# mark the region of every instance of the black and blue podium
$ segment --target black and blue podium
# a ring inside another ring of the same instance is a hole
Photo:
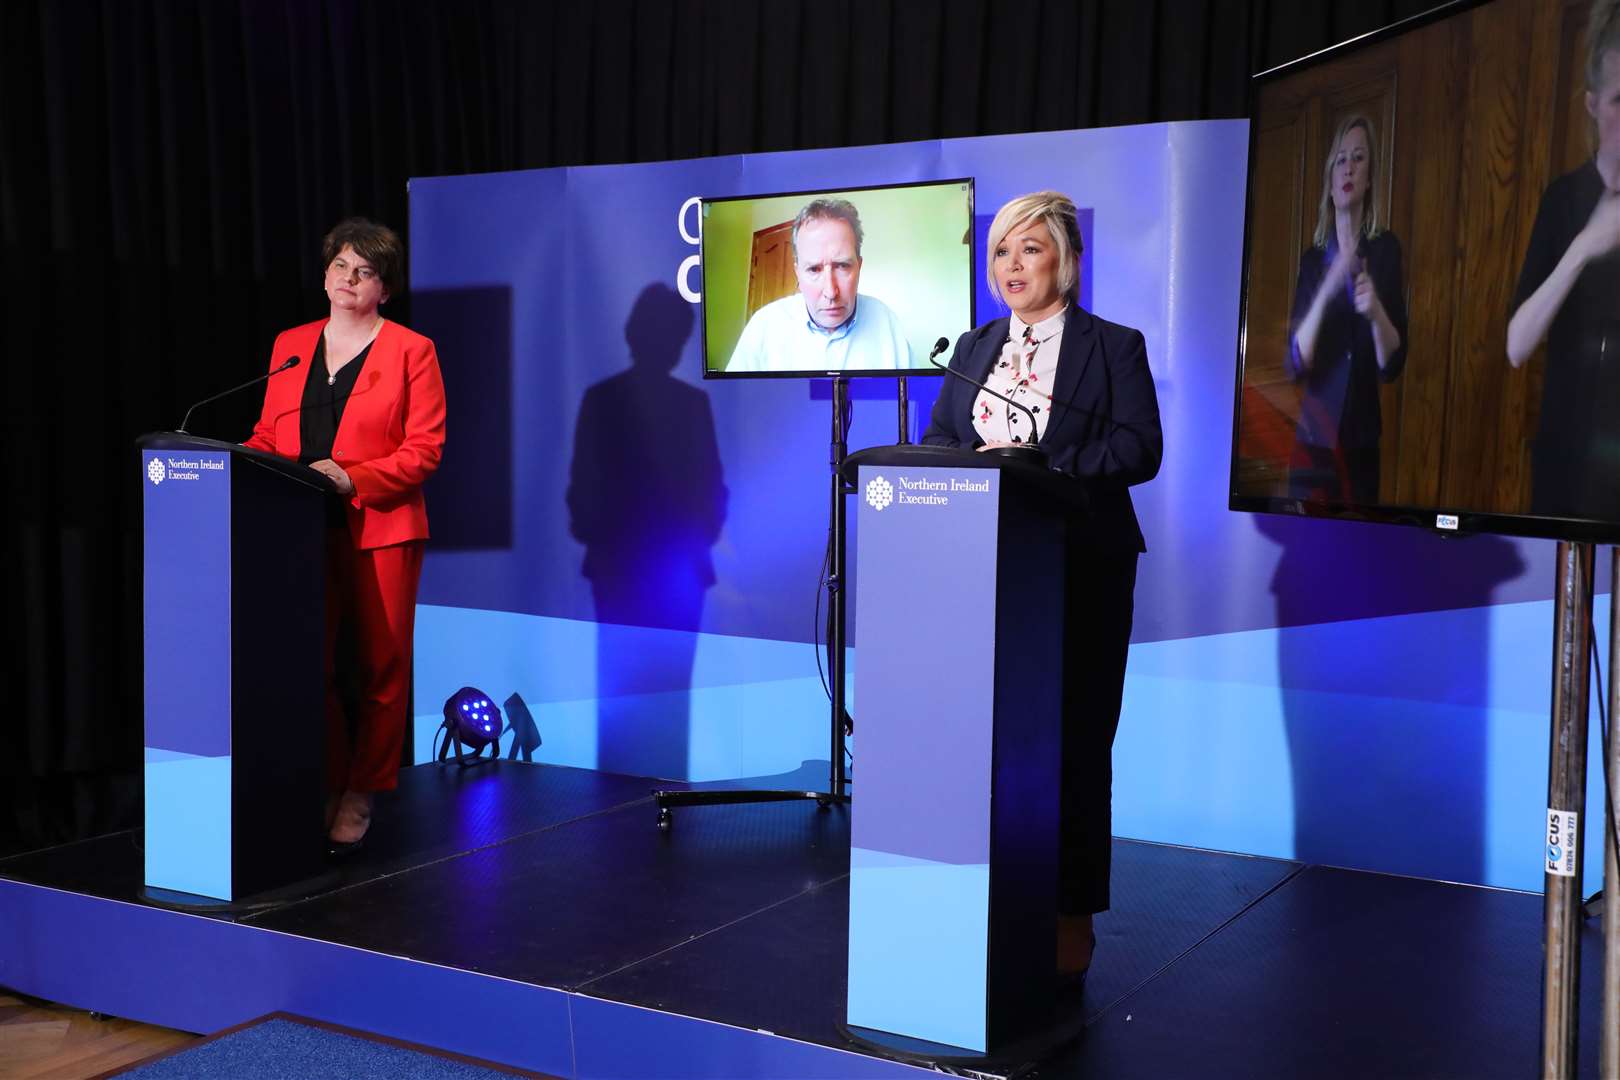
[[[138,440],[143,491],[145,792],[145,882],[148,892],[232,901],[313,876],[322,870],[324,759],[324,556],[327,479],[288,460],[232,444],[175,433],[154,433]]]
[[[856,523],[857,779],[852,811],[848,1002],[848,1025],[988,1054],[1049,1024],[1054,1002],[1065,544],[1069,529],[1083,527],[1084,490],[1078,481],[1026,461],[946,448],[895,445],[852,454],[844,467],[858,503]]]

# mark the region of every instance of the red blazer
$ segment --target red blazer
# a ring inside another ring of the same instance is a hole
[[[332,459],[349,474],[355,489],[347,507],[350,530],[358,549],[376,548],[429,537],[422,485],[440,461],[444,439],[445,395],[433,341],[394,322],[384,320],[342,415],[334,442]],[[269,380],[260,417],[247,446],[296,459],[301,451],[300,410],[309,364],[327,320],[320,320],[282,332],[274,344],[270,365],[273,370],[292,356],[302,357],[305,363]]]

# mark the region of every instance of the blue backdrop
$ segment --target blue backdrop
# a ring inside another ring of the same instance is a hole
[[[419,602],[416,663],[417,759],[426,759],[439,703],[462,684],[478,685],[538,729],[536,760],[679,778],[712,779],[782,773],[827,754],[828,711],[810,642],[827,525],[830,406],[825,382],[702,382],[695,198],[972,176],[977,184],[979,242],[997,205],[1041,186],[1070,192],[1089,220],[1085,282],[1093,310],[1144,331],[1163,413],[1167,456],[1160,476],[1135,496],[1150,550],[1140,565],[1135,632],[1116,758],[1115,830],[1124,836],[1539,890],[1547,749],[1553,544],[1482,537],[1442,540],[1415,530],[1237,514],[1226,510],[1248,125],[1216,121],[412,181],[410,193],[415,326],[438,342],[449,399],[448,454],[428,493],[433,534]],[[896,441],[893,383],[858,383],[850,449]],[[912,438],[919,434],[938,383],[913,377]],[[981,289],[978,320],[997,316]]]

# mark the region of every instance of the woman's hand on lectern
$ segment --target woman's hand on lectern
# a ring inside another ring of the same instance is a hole
[[[1004,448],[1023,445],[1024,444],[1007,441],[998,441],[987,442],[976,448],[980,452],[1000,448]]]
[[[323,459],[313,463],[310,467],[331,479],[335,486],[337,493],[345,496],[352,495],[354,491],[353,483],[346,471],[330,459]]]

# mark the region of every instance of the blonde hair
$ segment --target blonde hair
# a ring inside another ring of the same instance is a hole
[[[1595,95],[1598,91],[1603,77],[1603,63],[1605,56],[1612,52],[1620,56],[1620,4],[1620,0],[1593,0],[1586,29],[1586,56],[1585,71],[1587,92]],[[1587,129],[1589,148],[1595,155],[1598,148],[1598,133],[1595,119],[1589,115]]]
[[[1379,147],[1372,121],[1364,115],[1356,114],[1346,118],[1339,124],[1331,141],[1324,165],[1318,220],[1313,236],[1315,247],[1325,248],[1334,231],[1335,211],[1332,198],[1333,168],[1342,142],[1349,132],[1359,127],[1365,132],[1368,148],[1368,188],[1363,200],[1360,234],[1369,240],[1383,231],[1379,221],[1381,209],[1379,174]]]
[[[1593,0],[1586,31],[1586,82],[1588,91],[1596,93],[1602,78],[1603,56],[1612,51],[1620,51],[1620,18],[1615,17],[1620,13],[1620,0]]]
[[[986,277],[990,293],[1005,306],[994,271],[995,251],[1014,228],[1038,221],[1046,226],[1058,254],[1058,288],[1071,304],[1077,300],[1079,283],[1078,260],[1084,246],[1079,233],[1075,203],[1066,195],[1050,189],[1020,196],[1009,201],[998,210],[989,228],[986,258]]]

